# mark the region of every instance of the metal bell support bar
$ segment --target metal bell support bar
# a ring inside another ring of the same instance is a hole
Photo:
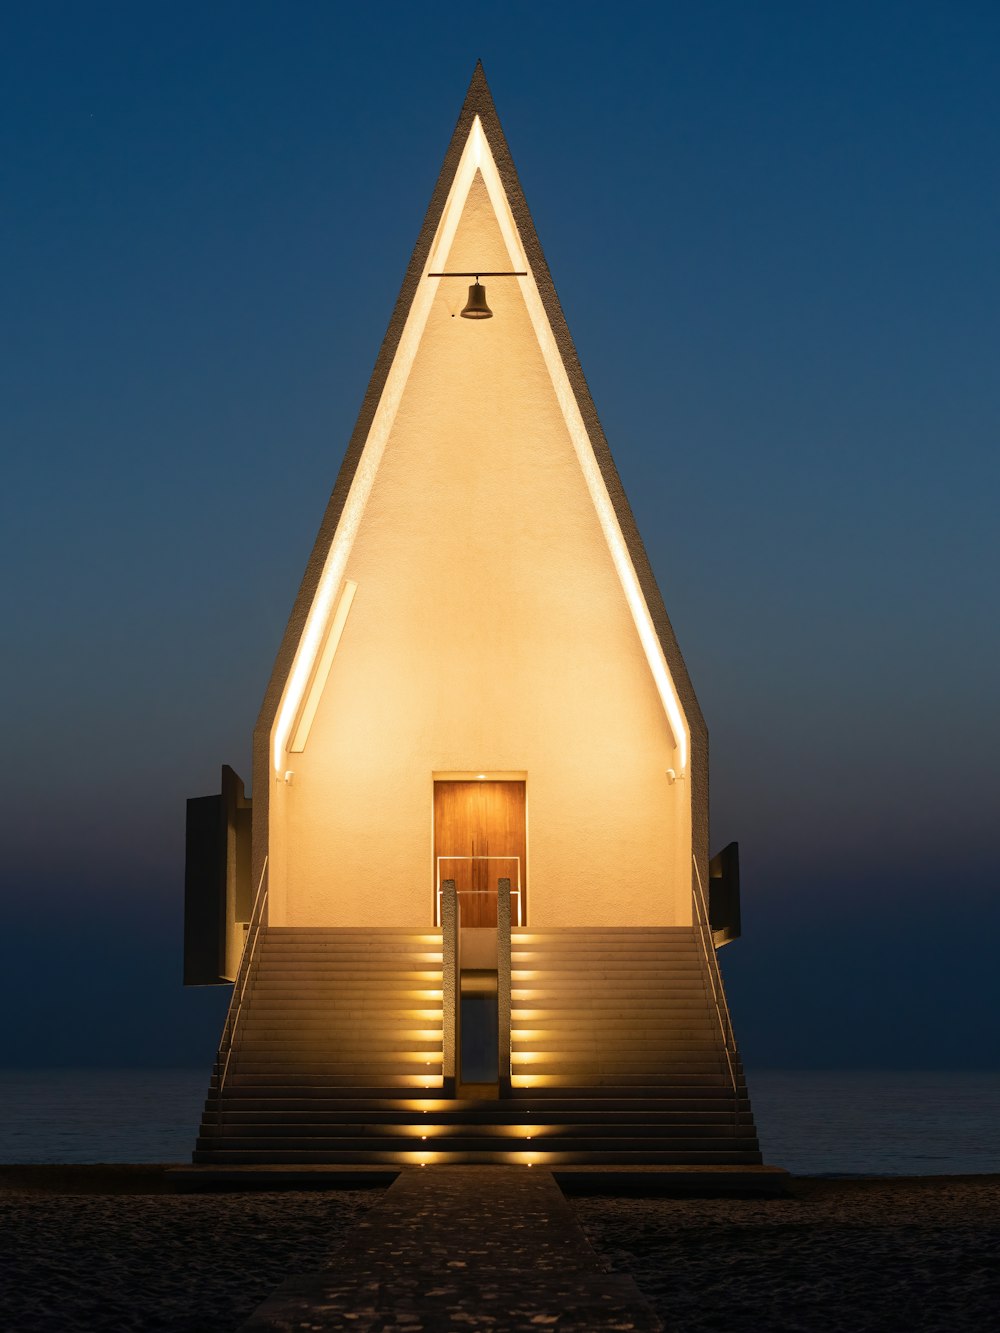
[[[485,287],[480,281],[480,277],[494,277],[527,276],[527,271],[485,271],[469,272],[436,272],[428,273],[427,277],[473,277],[476,281],[470,286],[467,304],[460,312],[461,317],[471,319],[489,319],[494,314],[487,304]]]

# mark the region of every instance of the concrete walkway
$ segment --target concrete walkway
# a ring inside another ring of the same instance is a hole
[[[608,1272],[596,1256],[549,1171],[523,1167],[430,1167],[405,1170],[358,1226],[354,1236],[332,1256],[330,1270],[286,1281],[242,1327],[241,1333],[355,1330],[359,1333],[432,1333],[446,1329],[500,1333],[544,1329],[588,1333],[604,1330],[660,1330],[661,1323],[630,1277]]]

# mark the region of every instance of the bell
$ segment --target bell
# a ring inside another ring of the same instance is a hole
[[[461,317],[469,319],[487,319],[492,317],[493,313],[487,304],[485,287],[477,281],[469,287],[468,303],[460,312]]]

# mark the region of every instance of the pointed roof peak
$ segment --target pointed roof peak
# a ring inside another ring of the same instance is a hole
[[[491,176],[507,210],[518,255],[517,267],[529,270],[527,283],[536,294],[538,327],[547,330],[553,365],[566,383],[561,398],[573,419],[574,438],[594,461],[589,481],[623,568],[630,564],[627,593],[676,735],[681,737],[685,723],[673,716],[670,697],[702,735],[704,725],[690,681],[592,400],[535,228],[480,60],[476,64],[388,328],[277,659],[257,726],[269,738],[301,642],[305,637],[343,513],[372,430],[412,307],[428,271],[428,260],[478,116]],[[411,344],[404,356],[412,358],[416,344]],[[391,397],[386,400],[386,412],[394,411]],[[317,612],[316,626],[322,626],[322,613]],[[663,658],[663,670],[654,664]]]
[[[459,122],[461,124],[467,117],[470,121],[474,115],[479,114],[482,118],[483,112],[490,112],[496,117],[495,106],[485,73],[482,60],[477,59],[467,91]]]

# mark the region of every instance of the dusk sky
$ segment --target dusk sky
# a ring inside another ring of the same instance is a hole
[[[754,1067],[988,1068],[997,1066],[998,813],[1000,574],[1000,5],[989,2],[583,4],[36,3],[7,8],[0,43],[0,536],[7,754],[3,777],[4,1063],[210,1065],[229,991],[180,988],[185,798],[217,791],[223,761],[250,781],[250,736],[265,684],[476,60],[481,57],[567,319],[711,731],[713,848],[741,842],[744,938],[721,954],[745,1064]]]

